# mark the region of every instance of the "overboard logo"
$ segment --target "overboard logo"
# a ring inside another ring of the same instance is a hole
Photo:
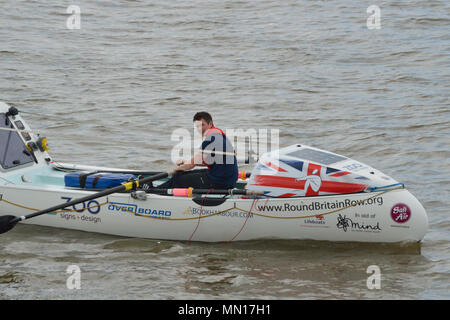
[[[141,208],[134,204],[114,202],[110,202],[111,203],[107,206],[109,211],[118,212],[126,212],[133,213],[137,216],[149,216],[162,218],[166,218],[171,216],[172,215],[171,211],[165,210],[160,210],[148,208]]]

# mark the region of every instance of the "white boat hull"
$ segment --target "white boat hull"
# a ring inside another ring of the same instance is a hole
[[[220,242],[261,239],[306,239],[335,241],[388,242],[421,241],[426,233],[428,224],[426,212],[418,200],[405,189],[389,190],[391,191],[328,196],[278,199],[229,199],[217,206],[202,206],[189,199],[148,194],[146,200],[135,200],[129,193],[115,194],[57,212],[36,217],[22,223],[78,230],[123,236],[155,239]],[[0,214],[26,215],[34,211],[29,209],[43,209],[61,203],[82,197],[93,192],[80,190],[57,190],[10,185],[12,186],[0,186],[0,195],[4,201],[0,201]],[[16,207],[17,203],[24,207]]]

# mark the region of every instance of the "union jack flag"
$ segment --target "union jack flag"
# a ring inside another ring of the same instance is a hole
[[[310,196],[354,193],[364,191],[370,183],[370,179],[351,172],[337,169],[306,161],[280,158],[278,160],[261,158],[253,171],[247,185],[247,189],[251,190],[264,191],[269,195],[279,197]]]

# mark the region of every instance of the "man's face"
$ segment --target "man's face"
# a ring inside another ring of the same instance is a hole
[[[194,122],[195,127],[199,133],[203,136],[212,126],[212,122],[210,123],[208,123],[203,119],[199,120],[194,121]]]

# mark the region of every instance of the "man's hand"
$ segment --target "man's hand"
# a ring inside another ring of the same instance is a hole
[[[190,162],[185,162],[185,163],[178,165],[174,168],[174,171],[178,172],[179,171],[186,171],[191,169],[195,167],[195,164],[189,163]]]
[[[179,165],[177,166],[172,170],[175,172],[181,172],[186,170],[181,166],[183,165]]]
[[[186,171],[192,169],[196,166],[202,166],[203,157],[201,152],[197,152],[190,160],[178,159],[176,162],[177,166],[173,170],[177,172],[180,171]]]

